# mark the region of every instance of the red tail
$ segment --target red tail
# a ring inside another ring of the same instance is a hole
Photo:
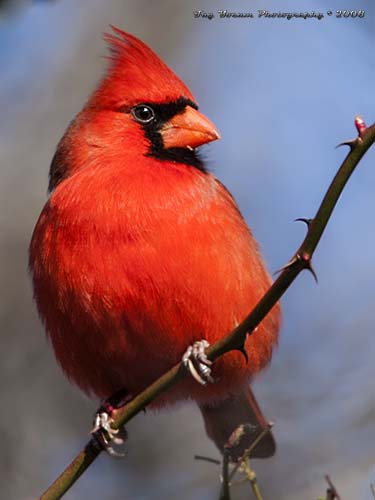
[[[242,393],[232,396],[224,401],[212,406],[206,405],[200,405],[200,409],[202,413],[207,434],[210,438],[214,442],[221,452],[223,452],[224,447],[233,431],[242,424],[249,424],[252,426],[249,434],[247,433],[238,446],[231,449],[230,456],[231,460],[237,461],[250,446],[262,431],[267,427],[267,423],[260,409],[253,393],[249,386]],[[275,440],[269,431],[255,447],[251,453],[251,458],[267,458],[274,455],[276,448]]]

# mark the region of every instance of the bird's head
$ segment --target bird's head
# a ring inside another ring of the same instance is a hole
[[[71,124],[59,145],[51,166],[49,190],[53,190],[58,184],[97,157],[113,158],[117,155],[141,155],[159,160],[180,163],[204,170],[203,164],[194,148],[220,138],[218,131],[212,123],[198,111],[198,106],[189,89],[157,55],[139,39],[116,28],[112,27],[114,33],[104,35],[110,47],[110,63],[107,73],[82,110]]]

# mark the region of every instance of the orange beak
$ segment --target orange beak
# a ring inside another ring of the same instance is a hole
[[[161,129],[161,134],[163,139],[164,147],[167,148],[179,147],[186,148],[194,148],[201,145],[221,138],[215,126],[206,117],[190,106],[187,106],[184,112],[176,115],[167,122]]]

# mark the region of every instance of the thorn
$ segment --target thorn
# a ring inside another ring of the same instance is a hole
[[[306,267],[305,267],[313,276],[316,283],[318,283],[318,280],[317,275],[312,265],[311,258],[310,256],[306,257],[307,256],[303,256],[302,258],[305,262]]]
[[[313,276],[316,283],[318,284],[318,280],[317,275],[314,269],[311,264],[312,263],[310,263],[307,268],[308,272],[309,270],[310,272]]]
[[[367,127],[363,119],[358,114],[355,118],[354,123],[358,132],[358,133],[361,138],[363,134],[367,128]]]
[[[282,272],[287,269],[291,267],[299,258],[296,254],[290,261],[279,269],[274,272],[273,275],[275,275]]]
[[[241,347],[234,349],[238,351],[244,356],[246,364],[248,364],[249,360],[248,355],[244,347],[245,346],[241,346]]]
[[[298,218],[294,220],[295,222],[298,221],[303,222],[309,227],[313,219],[309,218]]]
[[[350,149],[353,150],[357,143],[357,137],[356,139],[350,140],[349,140],[342,142],[335,147],[337,148],[343,146],[349,146]]]

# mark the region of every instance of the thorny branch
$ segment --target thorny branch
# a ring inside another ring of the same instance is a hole
[[[244,343],[247,335],[251,334],[288,288],[302,270],[307,269],[315,275],[311,262],[312,256],[326,226],[339,197],[348,180],[362,157],[375,141],[375,124],[367,128],[361,117],[356,117],[355,124],[358,134],[354,140],[342,143],[349,146],[350,150],[333,180],[314,218],[304,220],[308,227],[305,239],[293,257],[282,269],[278,277],[270,288],[248,316],[232,332],[210,347],[207,351],[208,358],[212,361],[230,350],[239,350],[244,353]],[[143,391],[130,402],[116,412],[113,425],[115,429],[120,428],[137,414],[159,395],[167,390],[187,375],[187,371],[181,363],[171,369]],[[41,496],[39,500],[58,500],[71,487],[102,451],[95,439],[91,438],[84,448],[65,470]]]
[[[224,447],[223,459],[222,462],[208,457],[195,456],[195,458],[207,461],[218,465],[222,464],[221,485],[219,500],[231,500],[230,493],[230,486],[246,481],[250,483],[252,491],[256,500],[262,500],[262,496],[257,481],[256,472],[250,467],[249,460],[254,449],[257,445],[271,430],[274,424],[270,421],[265,429],[261,432],[249,447],[243,454],[236,464],[230,464],[230,450],[240,445],[241,441],[248,437],[249,432],[253,432],[251,424],[241,424],[232,433]],[[232,481],[237,472],[245,473],[243,478],[235,482]],[[230,465],[233,465],[231,472]]]
[[[341,500],[341,498],[338,493],[334,485],[331,480],[330,476],[329,475],[325,475],[325,479],[328,484],[328,486],[325,499],[321,498],[323,497],[318,498],[318,500]]]

